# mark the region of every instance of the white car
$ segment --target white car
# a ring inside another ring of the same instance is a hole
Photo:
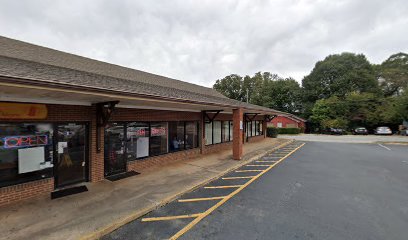
[[[392,132],[390,128],[388,127],[378,127],[374,130],[374,134],[377,135],[392,135]]]

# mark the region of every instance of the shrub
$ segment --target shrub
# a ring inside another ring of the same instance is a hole
[[[298,134],[300,133],[300,129],[298,128],[279,128],[278,131],[279,134]]]
[[[274,138],[276,138],[278,135],[278,129],[274,127],[267,127],[267,131],[266,133],[267,137]]]

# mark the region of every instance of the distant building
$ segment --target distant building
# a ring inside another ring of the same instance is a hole
[[[268,125],[271,126],[279,128],[305,128],[305,123],[307,121],[299,117],[292,115],[289,116],[285,115],[278,115],[269,122]]]

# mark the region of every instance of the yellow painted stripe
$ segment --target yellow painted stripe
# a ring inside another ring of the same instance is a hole
[[[141,221],[143,222],[160,221],[172,220],[177,219],[194,218],[200,216],[200,212],[199,214],[195,214],[181,215],[172,216],[160,217],[142,218]]]
[[[229,185],[227,186],[207,186],[203,188],[208,189],[216,189],[231,188],[237,188],[243,186],[241,185]]]
[[[223,199],[213,206],[205,211],[178,232],[169,239],[171,240],[175,240],[177,239],[192,228],[204,218],[206,217],[219,207],[248,186],[250,184],[278,164],[292,154],[306,143],[303,143],[303,144],[296,148],[286,156],[281,159],[277,162],[266,169],[258,175],[253,178],[237,189],[225,198]]]
[[[238,170],[234,172],[240,173],[245,172],[261,172],[264,170]]]
[[[183,199],[179,199],[178,202],[191,202],[204,201],[215,200],[219,200],[224,198],[227,196],[220,196],[218,197],[213,197],[203,198],[199,198]]]
[[[221,179],[226,180],[241,179],[248,179],[256,177],[257,176],[242,176],[240,177],[225,177]]]
[[[257,166],[268,167],[272,165],[264,165],[256,164],[254,165],[245,165],[248,166],[252,167]]]

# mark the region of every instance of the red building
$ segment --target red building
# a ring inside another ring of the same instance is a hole
[[[290,116],[278,115],[269,122],[268,125],[271,126],[279,128],[305,128],[305,123],[307,121],[299,117],[292,115]]]

